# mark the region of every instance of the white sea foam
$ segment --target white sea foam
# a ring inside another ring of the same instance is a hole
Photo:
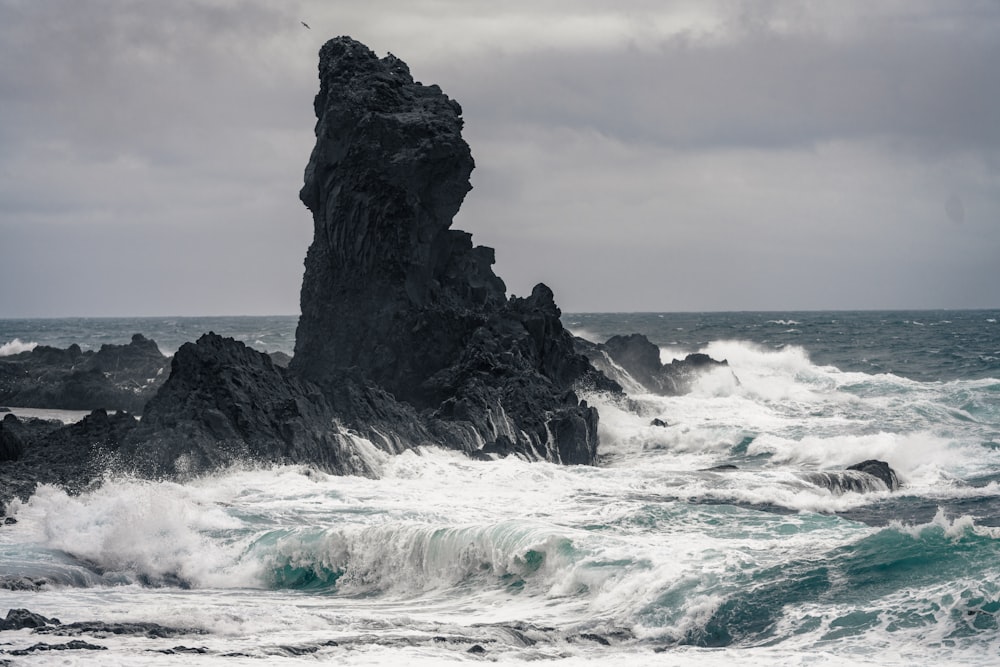
[[[199,498],[196,489],[174,483],[124,480],[107,482],[97,490],[77,496],[68,496],[65,491],[43,484],[25,505],[15,505],[15,510],[22,521],[35,528],[36,539],[47,548],[64,552],[115,580],[161,582],[181,582],[187,585],[204,586],[234,583],[247,584],[238,576],[234,581],[231,569],[240,546],[211,538],[209,534],[239,528],[241,523],[222,508]]]
[[[0,345],[0,357],[13,355],[32,350],[39,345],[37,342],[23,342],[18,338],[14,338],[14,339],[4,344]]]
[[[26,504],[14,503],[19,524],[0,529],[0,556],[57,553],[106,584],[130,580],[169,584],[154,590],[133,585],[26,592],[2,591],[2,602],[69,620],[138,620],[204,628],[213,634],[185,639],[108,638],[101,640],[141,664],[185,659],[149,653],[151,646],[203,645],[216,652],[198,660],[240,665],[239,652],[252,664],[275,657],[278,646],[313,645],[307,660],[350,664],[462,662],[471,642],[434,642],[433,637],[475,636],[499,665],[558,658],[561,664],[861,664],[914,664],[933,652],[945,663],[973,663],[998,651],[995,629],[977,630],[974,619],[987,620],[1000,585],[993,575],[907,583],[852,599],[840,594],[851,582],[839,564],[893,563],[879,541],[902,543],[902,564],[920,563],[926,548],[987,549],[997,530],[960,515],[1000,499],[1000,482],[985,478],[981,487],[960,483],[960,477],[994,474],[1000,464],[995,442],[995,380],[924,383],[898,377],[847,372],[814,363],[801,347],[775,349],[739,341],[720,341],[700,349],[731,364],[702,376],[689,396],[667,397],[636,393],[627,402],[602,394],[585,397],[599,408],[602,466],[566,467],[518,460],[473,461],[456,452],[427,447],[390,457],[368,450],[381,478],[335,477],[305,466],[225,471],[183,484],[115,479],[75,497],[45,486]],[[753,603],[781,590],[783,569],[805,562],[827,569],[832,583],[828,594],[787,599],[776,612],[774,646],[703,649],[675,645],[698,632],[743,590],[760,591]],[[836,492],[810,481],[811,471],[837,471],[868,458],[886,459],[906,483],[902,491]],[[909,499],[922,506],[961,507],[914,528],[902,522],[879,529],[837,517],[908,506]],[[619,628],[633,633],[609,649],[580,636],[592,632],[609,636]],[[508,626],[516,623],[535,642],[522,642]],[[737,470],[704,470],[722,463],[739,465]],[[873,591],[892,573],[879,569]],[[190,592],[168,585],[179,581],[194,587]],[[332,638],[342,645],[315,647]],[[667,644],[667,655],[651,652]]]

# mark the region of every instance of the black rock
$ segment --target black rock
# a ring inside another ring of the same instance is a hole
[[[60,624],[56,620],[55,624],[37,628],[35,633],[63,636],[80,636],[84,635],[100,638],[105,638],[113,635],[124,636],[133,636],[151,638],[168,638],[185,635],[198,635],[207,634],[204,630],[196,628],[178,628],[147,622],[110,623],[99,621],[89,621]]]
[[[43,651],[64,650],[107,650],[107,647],[94,644],[90,644],[81,640],[74,640],[61,644],[49,644],[39,643],[25,649],[10,651],[10,655],[21,656],[25,656],[35,652]]]
[[[195,473],[241,461],[259,461],[277,463],[312,462],[331,472],[370,474],[369,464],[361,457],[347,432],[335,426],[338,416],[318,388],[275,365],[269,356],[232,339],[210,333],[182,346],[173,357],[170,376],[156,396],[148,403],[137,428],[130,432],[121,448],[122,457],[143,472],[150,475]],[[378,419],[372,418],[373,427],[378,427]]]
[[[167,358],[163,356],[155,343],[136,333],[128,345],[103,345],[99,351],[83,351],[75,344],[64,350],[47,346],[38,346],[32,350],[0,359],[0,400],[9,405],[25,407],[78,410],[101,409],[139,411],[166,378]]]
[[[306,170],[300,197],[313,214],[315,237],[307,255],[295,352],[290,369],[320,386],[338,411],[337,384],[347,370],[417,410],[430,413],[426,426],[442,444],[572,463],[595,461],[597,412],[579,401],[572,390],[579,383],[607,382],[573,348],[571,336],[563,329],[550,289],[540,284],[527,299],[506,298],[504,282],[493,273],[494,250],[472,244],[470,234],[449,228],[467,192],[474,163],[462,133],[461,107],[437,88],[414,82],[404,62],[391,55],[381,60],[364,45],[343,36],[328,42],[320,51],[320,91],[315,100],[317,141]]]
[[[898,489],[900,485],[895,471],[884,462],[876,460],[870,460],[853,465],[842,471],[814,472],[805,473],[804,478],[811,483],[828,489],[838,494],[846,492],[865,493],[878,492],[887,490],[894,491]]]
[[[485,648],[478,644],[474,644],[474,645],[470,647],[466,652],[477,655],[483,655],[487,652]]]
[[[881,480],[890,491],[898,490],[900,486],[900,482],[896,473],[886,462],[878,460],[867,460],[862,462],[848,467],[848,470],[854,470],[862,472]]]
[[[670,425],[665,421],[659,418],[655,418],[650,422],[650,426],[661,427],[667,427]]]
[[[0,462],[11,461],[15,461],[20,458],[24,451],[24,446],[21,440],[16,434],[15,429],[10,427],[18,421],[13,415],[7,415],[0,423]],[[12,421],[7,419],[12,417]]]
[[[23,451],[16,461],[0,464],[0,513],[13,497],[28,498],[38,483],[56,484],[73,491],[79,491],[102,474],[125,436],[137,423],[134,417],[124,411],[109,415],[105,410],[96,410],[76,424],[64,425],[60,422],[32,419],[19,420],[12,415],[6,416],[0,426],[16,435],[23,442]]]
[[[211,652],[205,647],[187,647],[182,645],[167,649],[155,649],[152,651],[168,655],[190,654],[199,655],[209,654]]]
[[[640,390],[667,396],[681,395],[689,392],[696,379],[705,372],[721,366],[728,366],[727,360],[717,361],[707,355],[699,353],[688,354],[683,360],[674,359],[668,364],[663,364],[660,359],[660,349],[641,334],[636,334],[614,336],[604,343],[596,344],[577,337],[573,340],[577,351],[588,358],[591,363],[608,377],[627,389]]]
[[[57,625],[60,623],[58,619],[48,618],[25,609],[10,609],[7,614],[5,619],[0,620],[0,631],[13,630],[18,630],[28,628],[34,629],[52,625]]]

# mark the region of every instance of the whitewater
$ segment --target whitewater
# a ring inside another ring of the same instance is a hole
[[[565,326],[593,341],[636,330],[660,345],[664,361],[698,351],[730,363],[701,377],[691,394],[679,397],[583,395],[600,413],[600,464],[568,467],[514,459],[479,461],[433,446],[391,457],[368,448],[380,474],[375,478],[330,476],[307,466],[261,468],[248,464],[186,482],[140,480],[110,469],[101,485],[76,497],[48,485],[10,509],[17,523],[0,527],[0,575],[46,580],[40,591],[0,589],[0,617],[15,607],[72,621],[149,622],[190,631],[171,637],[116,635],[82,637],[107,650],[23,651],[39,643],[72,640],[20,630],[0,633],[0,664],[239,664],[333,662],[346,665],[447,663],[682,665],[774,664],[985,665],[1000,660],[1000,312],[937,311],[909,313],[564,314]],[[11,355],[35,345],[123,343],[137,330],[157,341],[166,354],[209,328],[267,351],[292,351],[296,318],[153,318],[145,320],[0,320],[0,349]],[[822,481],[867,458],[889,462],[903,485],[895,493],[876,483],[863,492],[841,492]]]

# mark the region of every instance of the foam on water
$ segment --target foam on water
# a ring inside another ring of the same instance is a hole
[[[999,651],[1000,561],[1000,380],[986,376],[928,381],[817,363],[786,329],[815,330],[817,317],[797,313],[794,318],[759,318],[757,343],[718,334],[693,346],[690,338],[660,348],[665,361],[697,350],[730,363],[701,377],[687,397],[586,395],[600,411],[601,466],[568,467],[517,460],[477,461],[431,446],[392,457],[365,449],[381,478],[334,477],[305,466],[228,470],[180,484],[109,477],[102,487],[73,496],[48,486],[13,508],[19,523],[0,529],[0,563],[12,574],[47,577],[53,584],[40,592],[0,591],[0,603],[70,620],[131,620],[203,628],[209,635],[180,639],[106,638],[132,664],[159,664],[190,659],[149,653],[151,646],[202,645],[213,651],[198,661],[237,664],[297,656],[286,647],[307,647],[304,659],[356,664],[421,663],[479,660],[466,652],[476,642],[500,665],[558,659],[561,664],[915,664],[933,654],[947,664],[979,664]],[[888,461],[904,486],[892,494],[873,479],[858,493],[828,483],[852,464],[872,458]],[[914,336],[954,326],[939,317],[905,317]],[[21,647],[38,641],[26,632],[13,640]]]

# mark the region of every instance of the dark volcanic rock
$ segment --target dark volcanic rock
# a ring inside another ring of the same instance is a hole
[[[135,622],[109,623],[101,621],[89,621],[61,624],[57,620],[52,624],[36,629],[37,634],[48,634],[62,636],[89,636],[99,638],[106,638],[113,635],[126,636],[134,636],[150,638],[168,638],[194,634],[198,635],[207,634],[204,630],[196,628],[181,628],[166,626],[149,622]]]
[[[473,246],[470,234],[449,228],[470,186],[469,177],[475,163],[462,136],[461,107],[437,88],[414,82],[405,63],[391,55],[379,60],[367,47],[346,37],[328,41],[320,53],[320,91],[315,100],[317,141],[306,170],[300,197],[314,215],[314,239],[307,256],[295,353],[290,367],[332,396],[343,372],[349,369],[414,408],[430,413],[427,425],[444,443],[466,449],[471,435],[474,447],[574,463],[592,463],[596,449],[596,412],[579,401],[571,390],[578,381],[609,384],[576,354],[548,288],[540,284],[527,299],[506,298],[504,283],[492,272],[493,249]]]
[[[24,576],[10,575],[0,575],[0,589],[4,589],[14,591],[28,591],[37,592],[48,586],[49,582],[43,578],[36,578]]]
[[[17,460],[0,464],[0,511],[13,497],[28,498],[38,483],[56,484],[73,491],[78,491],[100,476],[107,466],[109,456],[114,456],[125,435],[136,426],[136,419],[125,411],[109,415],[103,410],[96,410],[76,424],[64,425],[60,422],[32,419],[21,420],[8,414],[0,425],[0,430],[12,432],[23,444],[22,454]]]
[[[10,651],[10,654],[16,656],[26,656],[32,653],[42,651],[65,650],[107,650],[105,646],[91,644],[81,640],[74,640],[61,644],[50,644],[38,643],[28,648]]]
[[[334,472],[366,474],[371,472],[369,464],[358,452],[353,441],[337,424],[338,416],[316,386],[292,375],[272,362],[269,356],[232,339],[208,333],[195,342],[183,345],[173,357],[169,379],[146,407],[140,425],[131,433],[122,449],[122,457],[147,474],[198,472],[242,461],[259,461],[277,463],[310,462]]]
[[[894,470],[885,462],[877,460],[869,460],[850,466],[845,471],[820,472],[807,473],[805,478],[812,483],[827,488],[836,493],[852,492],[861,493],[898,490],[900,486],[898,478]]]
[[[868,460],[848,467],[848,470],[860,471],[881,480],[890,491],[898,490],[900,486],[900,482],[896,473],[886,462],[878,460]]]
[[[20,422],[12,415],[7,415],[0,422],[0,462],[10,461],[14,461],[21,457],[24,450],[24,446],[21,440],[16,434],[12,426]]]
[[[25,609],[10,609],[7,614],[5,619],[0,619],[0,631],[13,630],[18,630],[26,628],[36,629],[49,625],[57,625],[60,623],[58,619],[48,618]]]
[[[660,349],[641,334],[614,336],[601,345],[577,337],[573,340],[577,351],[588,358],[593,365],[607,376],[625,387],[637,383],[648,392],[668,396],[681,395],[689,392],[695,380],[704,372],[722,366],[728,366],[727,361],[716,361],[707,355],[699,353],[688,354],[683,360],[674,359],[670,364],[661,364]],[[622,369],[628,374],[623,376]]]
[[[162,355],[155,343],[136,333],[128,345],[103,345],[99,351],[83,351],[75,344],[64,350],[47,346],[38,346],[32,350],[0,359],[0,401],[13,406],[75,410],[114,409],[139,411],[164,380],[168,359]]]

